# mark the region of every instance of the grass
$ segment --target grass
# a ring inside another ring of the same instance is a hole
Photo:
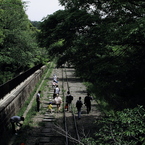
[[[44,126],[44,123],[42,122],[36,122],[34,123],[32,119],[36,114],[37,116],[36,107],[36,101],[33,101],[31,108],[27,114],[27,116],[26,116],[23,126],[25,127],[22,127],[21,131],[23,132],[27,132],[26,138],[27,136],[28,138],[29,132],[28,134],[29,130],[29,129],[38,128],[40,128]],[[33,97],[35,93],[38,88],[38,86],[40,86],[39,90],[44,91],[46,87],[45,87],[47,82],[49,81],[47,79],[43,79],[49,77],[50,77],[53,67],[51,67],[55,64],[52,64],[52,66],[48,66],[48,70],[47,68],[43,76],[42,77],[42,78],[37,85],[35,90],[33,91],[32,95]],[[22,136],[22,138],[17,138],[17,142],[20,143],[24,141],[25,140],[25,136],[24,134],[20,136]],[[41,114],[44,114],[45,112],[45,110],[43,110],[42,109]],[[41,97],[43,98],[43,93]],[[40,85],[41,83],[41,87]]]
[[[89,82],[84,82],[84,84],[87,88],[87,91],[90,92],[90,93],[98,104],[96,107],[102,112],[102,114],[106,115],[107,114],[109,113],[107,112],[113,112],[112,106],[110,106],[108,102],[103,98],[105,97],[101,95],[97,87],[98,86],[96,86],[93,84]]]

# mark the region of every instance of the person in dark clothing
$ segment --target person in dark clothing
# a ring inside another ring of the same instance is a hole
[[[80,96],[78,101],[77,99],[76,106],[78,113],[78,119],[81,119],[81,109],[83,104],[81,100],[81,98]]]
[[[38,91],[37,95],[36,96],[37,108],[38,113],[40,109],[40,102],[41,104],[40,97],[41,91]]]
[[[91,102],[92,98],[88,92],[87,95],[84,99],[84,103],[86,107],[87,111],[87,113],[88,115],[91,110]]]
[[[15,133],[16,135],[15,125],[19,126],[23,126],[22,125],[20,122],[20,121],[24,121],[24,117],[23,116],[19,117],[21,116],[14,116],[10,118],[11,126],[12,124],[12,129],[13,133]]]
[[[70,110],[70,105],[73,99],[73,96],[69,93],[71,92],[67,91],[66,102],[66,104],[67,108],[66,106],[67,111]]]

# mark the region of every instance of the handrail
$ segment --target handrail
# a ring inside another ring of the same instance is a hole
[[[15,88],[22,82],[35,72],[37,70],[41,68],[42,66],[42,64],[40,64],[36,66],[30,69],[29,69],[23,73],[19,75],[5,83],[1,85],[0,86],[0,90],[1,96],[0,94],[0,99],[2,99],[6,96],[5,95],[9,93]]]

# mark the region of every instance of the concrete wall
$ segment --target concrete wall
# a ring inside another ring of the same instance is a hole
[[[7,130],[7,126],[11,123],[9,121],[12,116],[17,115],[17,114],[22,106],[23,106],[28,97],[30,97],[30,95],[34,89],[36,85],[41,78],[46,68],[44,65],[40,70],[37,71],[26,80],[19,85],[15,90],[11,91],[10,95],[9,93],[6,100],[0,106],[0,135],[1,135]]]

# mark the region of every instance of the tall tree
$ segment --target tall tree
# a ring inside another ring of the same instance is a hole
[[[47,17],[42,23],[41,31],[41,35],[43,39],[43,43],[46,47],[55,42],[62,39],[64,45],[60,52],[61,54],[61,63],[65,62],[66,60],[70,60],[75,67],[78,73],[89,81],[97,85],[98,91],[100,96],[104,96],[105,99],[112,103],[122,106],[128,102],[132,105],[138,103],[142,103],[145,98],[141,97],[145,95],[144,87],[145,77],[145,68],[143,65],[145,60],[144,43],[144,16],[145,12],[144,7],[145,1],[127,1],[115,0],[111,1],[107,0],[83,0],[85,1],[79,0],[60,0],[60,3],[67,9],[64,11],[59,11],[52,15]]]
[[[0,83],[3,83],[9,79],[10,79],[22,71],[26,68],[33,64],[41,62],[37,58],[38,51],[39,51],[36,40],[36,33],[37,33],[36,29],[33,29],[33,28],[29,21],[24,9],[25,5],[21,0],[1,0],[0,11],[1,12],[0,19],[1,23],[0,24],[0,35],[2,36],[0,39],[0,44],[1,48],[0,55]]]

